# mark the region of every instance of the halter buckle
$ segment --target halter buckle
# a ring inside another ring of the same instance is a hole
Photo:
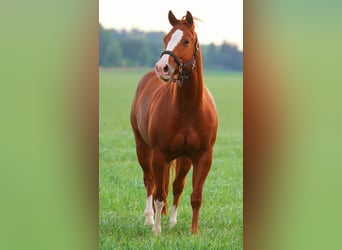
[[[179,67],[179,72],[180,74],[183,70],[183,64],[180,64]]]

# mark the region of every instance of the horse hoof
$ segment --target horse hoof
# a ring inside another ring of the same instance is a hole
[[[177,222],[177,220],[170,220],[169,224],[169,228],[171,228],[175,226]]]
[[[144,213],[145,217],[145,221],[144,225],[154,225],[154,213],[152,212],[153,213],[145,211]]]
[[[157,235],[161,233],[161,227],[159,226],[153,226],[152,231],[154,235]]]
[[[146,218],[144,225],[154,225],[154,221],[153,217],[149,218]]]
[[[198,233],[198,228],[196,227],[197,228],[192,228],[191,231],[191,235],[194,235]]]

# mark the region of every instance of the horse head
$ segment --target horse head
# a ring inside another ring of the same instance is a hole
[[[197,56],[198,46],[197,35],[194,29],[194,23],[192,14],[187,10],[186,16],[179,20],[175,17],[171,10],[168,14],[169,23],[173,26],[169,32],[164,38],[164,51],[161,56],[155,67],[155,71],[160,79],[166,82],[176,81],[179,80],[180,87],[183,82],[184,78],[188,78],[187,72],[194,69],[195,64]],[[178,74],[178,79],[174,76]]]

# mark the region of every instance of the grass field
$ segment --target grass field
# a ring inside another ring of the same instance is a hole
[[[205,184],[203,192],[203,201],[200,213],[199,228],[200,232],[196,236],[191,236],[190,231],[192,212],[190,202],[192,171],[188,175],[188,180],[181,198],[178,216],[178,222],[175,227],[168,229],[169,215],[162,217],[162,233],[158,236],[153,236],[150,226],[144,226],[144,211],[146,194],[143,183],[142,172],[136,158],[134,141],[129,121],[130,106],[139,80],[146,70],[142,69],[100,69],[100,112],[99,157],[100,161],[99,200],[99,239],[100,249],[218,249],[242,249],[243,220],[242,213],[242,74],[225,72],[205,72],[205,83],[212,93],[216,102],[219,120],[219,127],[217,141],[215,146],[213,163]],[[167,203],[172,204],[172,192],[170,192]]]

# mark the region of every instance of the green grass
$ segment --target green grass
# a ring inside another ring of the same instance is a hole
[[[162,233],[158,236],[153,236],[150,226],[144,226],[145,191],[142,176],[142,171],[136,159],[134,141],[129,122],[130,107],[138,81],[147,69],[100,69],[100,132],[99,136],[100,146],[99,215],[99,239],[100,249],[228,249],[242,249],[242,226],[243,222],[242,213],[242,74],[225,72],[205,72],[205,83],[212,93],[216,102],[219,120],[219,127],[217,141],[215,146],[213,163],[205,184],[203,192],[203,201],[200,213],[199,228],[200,232],[194,236],[190,235],[191,218],[192,212],[190,202],[192,171],[188,175],[188,180],[181,198],[178,217],[178,222],[175,227],[168,229],[168,223],[169,215],[162,217]],[[172,192],[170,192],[167,203],[172,204]]]

